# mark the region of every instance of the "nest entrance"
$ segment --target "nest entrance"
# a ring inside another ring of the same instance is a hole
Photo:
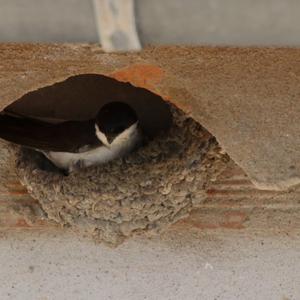
[[[39,201],[42,208],[50,219],[62,224],[71,226],[92,232],[96,239],[115,245],[134,234],[144,232],[158,232],[187,215],[191,209],[203,201],[206,196],[205,190],[209,184],[225,168],[228,158],[221,150],[214,137],[196,122],[174,106],[163,102],[173,120],[172,125],[167,131],[163,130],[145,146],[141,147],[134,152],[124,158],[115,160],[107,164],[81,170],[66,177],[60,174],[41,170],[37,162],[29,152],[19,149],[14,152],[16,163],[16,171],[21,181],[35,199]],[[147,104],[151,108],[151,101]]]

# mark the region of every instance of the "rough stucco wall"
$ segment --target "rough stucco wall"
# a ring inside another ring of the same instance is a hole
[[[298,119],[300,112],[300,103],[297,97],[300,93],[299,78],[300,72],[299,49],[253,48],[227,48],[173,47],[149,48],[138,54],[105,54],[98,46],[84,45],[12,45],[1,44],[0,49],[0,89],[1,107],[3,108],[29,91],[63,80],[72,75],[91,73],[108,75],[123,81],[128,81],[134,85],[148,88],[173,102],[192,116],[217,137],[222,146],[260,188],[273,189],[282,189],[300,182],[300,152],[298,151],[300,142]]]
[[[76,300],[87,299],[136,300],[145,299],[149,300],[166,299],[179,300],[186,299],[193,300],[197,299],[264,300],[298,300],[300,296],[300,280],[299,273],[300,259],[299,252],[300,242],[299,235],[268,236],[237,232],[203,233],[191,230],[178,231],[173,228],[163,235],[151,239],[135,238],[112,250],[104,246],[96,244],[65,231],[35,232],[29,231],[11,232],[0,238],[1,288],[1,300],[21,299],[72,299]]]

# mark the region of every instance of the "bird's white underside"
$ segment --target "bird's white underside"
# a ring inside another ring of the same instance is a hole
[[[67,170],[71,172],[79,168],[102,164],[114,159],[118,158],[132,151],[139,141],[141,137],[139,131],[137,127],[137,123],[135,123],[115,138],[111,144],[109,144],[106,137],[99,129],[97,125],[95,125],[96,132],[95,132],[99,140],[104,144],[96,148],[89,149],[88,147],[81,148],[78,153],[60,152],[43,152],[45,156],[55,164],[59,168]],[[83,150],[88,149],[85,151]]]

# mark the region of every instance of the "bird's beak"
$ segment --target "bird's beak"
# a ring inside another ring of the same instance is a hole
[[[115,138],[116,138],[117,134],[109,133],[110,134],[106,134],[106,138],[108,143],[108,147],[110,147]]]

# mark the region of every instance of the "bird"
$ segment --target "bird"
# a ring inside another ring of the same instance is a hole
[[[12,115],[3,111],[0,115],[0,138],[18,145],[40,152],[58,168],[64,175],[68,175],[73,172],[88,167],[106,163],[114,159],[121,158],[137,148],[142,142],[143,136],[135,110],[127,104],[122,102],[111,102],[106,104],[100,109],[95,118],[84,121],[64,121],[56,124],[30,117]]]

